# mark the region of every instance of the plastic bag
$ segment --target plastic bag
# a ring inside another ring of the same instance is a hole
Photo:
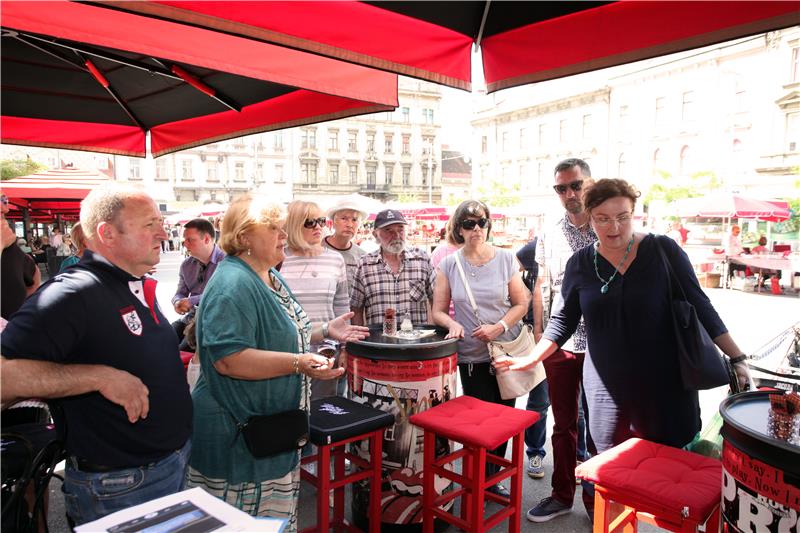
[[[720,459],[722,452],[722,440],[721,429],[723,424],[723,420],[719,412],[717,412],[686,447],[687,450],[713,459]]]

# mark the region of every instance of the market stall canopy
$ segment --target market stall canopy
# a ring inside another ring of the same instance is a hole
[[[677,215],[681,217],[709,217],[732,218],[746,218],[777,222],[787,220],[791,215],[791,211],[787,202],[776,200],[762,200],[731,194],[719,194],[698,198],[693,198],[676,201],[673,205],[676,209]]]
[[[8,218],[18,220],[23,218],[23,210],[27,209],[28,216],[36,220],[51,220],[60,215],[65,218],[77,219],[81,202],[91,190],[109,182],[110,178],[103,173],[78,169],[55,169],[0,182],[0,189],[9,199],[9,210]]]
[[[155,156],[244,135],[393,109],[397,104],[397,79],[396,75],[268,43],[150,17],[74,2],[2,1],[2,118],[0,122],[2,143],[66,148],[144,157],[146,153],[146,132],[150,133],[151,152]]]
[[[704,46],[798,24],[800,19],[797,1],[741,1],[736,3],[713,1],[623,1],[615,2],[559,1],[299,1],[115,1],[99,2],[107,6],[223,31],[467,90],[471,88],[471,64],[473,43],[481,47],[484,75],[488,92],[528,83],[557,78]]]
[[[209,203],[187,208],[166,217],[165,222],[170,225],[174,225],[178,224],[182,225],[191,220],[197,218],[203,218],[214,217],[225,213],[227,209],[227,204],[213,203]]]

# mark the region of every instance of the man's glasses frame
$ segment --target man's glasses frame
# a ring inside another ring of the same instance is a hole
[[[553,188],[557,194],[562,195],[566,194],[568,188],[575,192],[581,191],[584,180],[576,180],[566,184],[559,184],[553,185]]]
[[[476,220],[474,219],[465,219],[460,222],[460,227],[465,230],[474,230],[476,226],[480,227],[482,229],[486,228],[490,220],[484,217],[483,217]]]
[[[320,217],[312,219],[306,219],[303,224],[303,227],[307,229],[311,229],[317,226],[321,227],[325,227],[327,223],[327,218],[323,216],[324,217]]]

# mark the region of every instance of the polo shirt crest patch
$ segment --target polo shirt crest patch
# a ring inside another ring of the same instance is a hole
[[[139,316],[138,315],[134,306],[128,306],[119,311],[124,324],[133,335],[141,336],[143,331],[143,325]]]

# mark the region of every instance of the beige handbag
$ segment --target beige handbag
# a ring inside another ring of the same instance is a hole
[[[507,371],[498,372],[496,376],[502,399],[506,400],[518,398],[528,393],[546,378],[546,375],[543,364],[538,364],[529,370]],[[536,344],[533,332],[532,325],[525,324],[517,338],[511,341],[493,341],[488,343],[489,352],[492,359],[504,355],[512,357],[527,356],[532,352]],[[455,253],[455,261],[475,316],[479,324],[485,323],[479,318],[477,305],[460,261],[461,251]]]

